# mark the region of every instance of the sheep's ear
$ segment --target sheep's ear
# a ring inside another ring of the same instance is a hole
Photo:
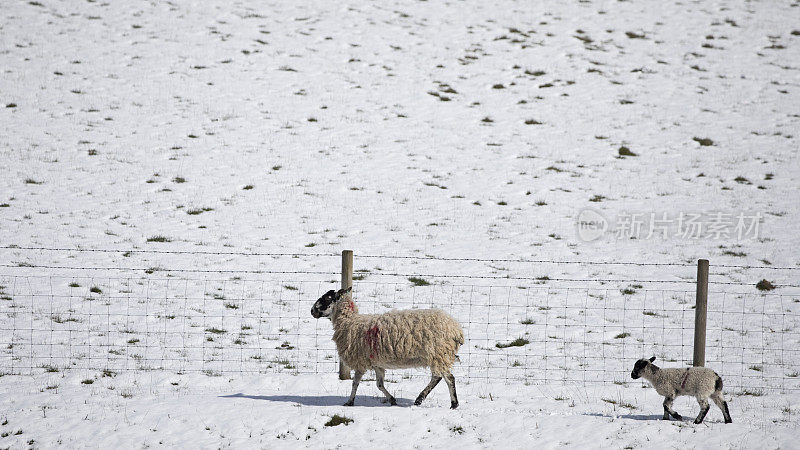
[[[651,357],[649,360],[650,362],[654,362],[656,358],[655,356]]]
[[[344,295],[352,291],[352,286],[345,289],[341,289],[337,291],[336,295],[337,299],[342,297]]]

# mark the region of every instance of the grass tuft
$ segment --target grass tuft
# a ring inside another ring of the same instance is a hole
[[[765,279],[763,279],[757,283],[756,286],[757,289],[763,291],[769,291],[775,289],[775,287],[772,283]]]
[[[416,286],[427,286],[431,284],[431,283],[424,279],[417,277],[409,277],[408,280]]]
[[[530,341],[524,338],[518,338],[508,343],[499,343],[501,342],[496,343],[496,347],[498,348],[521,347],[530,343]]]
[[[346,426],[355,421],[354,420],[345,416],[341,416],[336,413],[329,421],[324,424],[324,426],[329,427],[345,424]]]
[[[714,141],[708,138],[703,138],[693,137],[692,139],[697,142],[701,146],[710,146],[714,145]]]

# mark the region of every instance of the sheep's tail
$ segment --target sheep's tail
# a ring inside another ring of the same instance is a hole
[[[723,388],[723,382],[720,376],[718,375],[716,375],[715,386],[715,391],[717,392],[721,392]]]

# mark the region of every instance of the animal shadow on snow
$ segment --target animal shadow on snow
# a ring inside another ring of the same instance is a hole
[[[249,395],[241,393],[227,395],[220,395],[221,398],[236,398],[290,403],[301,404],[307,406],[342,406],[347,400],[347,396],[340,396],[328,395],[322,396],[282,395],[275,395],[271,396],[257,395]],[[362,406],[374,407],[377,406],[391,406],[387,403],[382,402],[380,398],[369,396],[356,396],[355,403],[355,407]],[[413,405],[413,400],[401,398],[396,398],[397,406],[409,406]]]

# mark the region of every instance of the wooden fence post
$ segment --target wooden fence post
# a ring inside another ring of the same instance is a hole
[[[705,259],[698,260],[697,273],[696,300],[693,359],[693,366],[698,367],[703,367],[705,363],[705,350],[706,334],[707,312],[708,290],[709,261]]]
[[[341,289],[345,289],[353,285],[353,250],[343,250],[342,255]],[[345,365],[341,360],[339,363],[339,380],[346,380],[351,378],[351,373],[350,368]]]

